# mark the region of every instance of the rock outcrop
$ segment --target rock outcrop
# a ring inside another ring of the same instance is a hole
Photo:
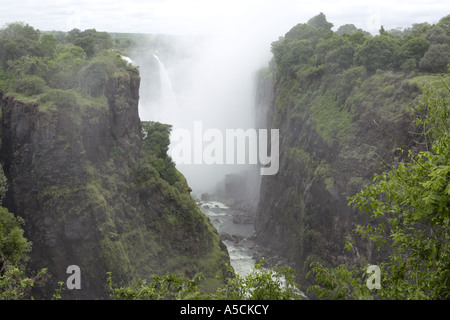
[[[51,107],[35,102],[24,102],[11,95],[0,95],[0,107],[2,111],[2,131],[1,158],[10,186],[4,206],[25,220],[25,235],[32,243],[30,270],[48,268],[50,276],[46,286],[33,293],[36,298],[50,298],[60,281],[65,282],[70,275],[66,273],[68,265],[78,265],[81,271],[81,290],[66,290],[67,298],[94,299],[107,297],[105,290],[107,272],[112,272],[117,282],[124,284],[137,277],[145,278],[168,272],[180,272],[190,276],[201,271],[209,279],[225,270],[225,264],[229,262],[228,254],[216,231],[200,211],[191,197],[186,182],[180,179],[177,189],[160,177],[156,169],[152,168],[142,148],[142,135],[138,107],[140,78],[136,69],[129,69],[108,77],[104,89],[104,96],[81,105]]]
[[[341,103],[335,102],[343,92],[338,75],[319,76],[308,80],[307,89],[302,89],[300,81],[282,79],[272,66],[273,95],[267,93],[267,86],[260,86],[260,92],[266,97],[263,112],[267,114],[268,127],[280,129],[280,166],[277,175],[262,177],[258,209],[255,220],[257,243],[286,258],[298,272],[300,281],[304,281],[311,262],[317,260],[333,266],[340,264],[354,265],[362,262],[362,258],[371,263],[377,263],[384,253],[376,251],[370,241],[363,241],[356,237],[354,231],[357,225],[366,222],[367,218],[348,205],[347,197],[355,194],[388,164],[394,166],[402,159],[402,154],[397,148],[406,146],[411,148],[416,137],[410,115],[406,111],[406,106],[416,99],[421,90],[401,73],[386,71],[370,74],[361,69],[355,69],[354,81]],[[352,239],[355,243],[352,251],[344,250],[346,239]],[[393,94],[382,94],[385,86],[392,86]],[[351,116],[347,122],[343,115],[347,112]],[[323,106],[316,103],[323,100]],[[328,116],[334,111],[334,118]],[[260,83],[267,84],[267,80]]]

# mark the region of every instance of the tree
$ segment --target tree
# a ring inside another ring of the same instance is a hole
[[[437,25],[445,31],[448,36],[450,36],[450,14],[440,19],[439,23]]]
[[[133,284],[127,287],[117,287],[110,272],[107,275],[107,287],[111,295],[115,299],[128,300],[158,300],[185,299],[250,300],[297,300],[302,299],[302,295],[299,286],[295,281],[295,274],[293,269],[289,267],[280,268],[276,267],[267,269],[263,268],[265,261],[256,264],[252,272],[244,277],[236,274],[230,269],[232,276],[225,279],[225,285],[219,289],[214,293],[205,294],[200,292],[197,287],[199,281],[203,278],[203,274],[197,274],[191,279],[182,275],[178,276],[168,273],[163,276],[153,276],[150,281],[139,279]]]
[[[450,90],[446,86],[446,93],[441,95],[435,89],[425,88],[421,105],[411,109],[411,113],[417,115],[415,122],[420,129],[427,146],[426,150],[414,155],[411,151],[403,150],[408,153],[409,160],[401,163],[396,167],[374,176],[373,182],[355,195],[348,198],[349,204],[371,217],[367,225],[359,225],[354,232],[374,242],[377,248],[388,251],[388,259],[377,264],[381,271],[381,287],[370,293],[362,278],[368,265],[350,269],[345,264],[330,269],[317,262],[311,264],[312,268],[308,275],[315,274],[316,285],[308,288],[307,292],[315,292],[319,298],[334,299],[371,299],[375,297],[387,299],[413,299],[448,300],[450,296],[450,115],[448,94]],[[353,243],[351,236],[346,245],[346,249],[352,249]]]
[[[311,269],[307,274],[305,278],[309,278],[313,274],[316,284],[309,287],[306,292],[311,295],[319,299],[334,300],[348,300],[352,299],[357,300],[369,300],[373,299],[373,296],[365,284],[363,280],[365,273],[365,268],[356,268],[352,270],[344,265],[340,265],[333,269],[324,266],[318,262],[314,262],[310,265]]]
[[[450,59],[449,46],[441,44],[432,44],[428,50],[420,61],[419,66],[422,71],[437,73],[448,73],[448,64]]]
[[[422,23],[415,23],[411,26],[413,27],[406,30],[407,32],[411,32],[413,35],[418,36],[424,35],[428,30],[432,28],[432,27],[429,23],[426,22]]]
[[[173,274],[168,273],[163,276],[153,276],[149,282],[139,278],[131,286],[125,287],[117,287],[113,279],[112,272],[107,272],[107,288],[109,291],[112,298],[119,300],[168,300],[177,299],[175,300],[198,298],[200,293],[197,287],[199,281],[203,278],[202,274],[197,274],[191,279],[181,275],[178,276]]]
[[[145,121],[141,123],[144,136],[143,143],[143,147],[149,151],[149,153],[153,155],[158,158],[166,158],[170,143],[170,134],[172,127],[171,125],[152,121]]]
[[[272,47],[272,51],[274,54],[276,63],[280,69],[289,74],[293,67],[302,64],[308,64],[314,54],[314,50],[310,40],[306,39],[298,40],[293,40],[289,38],[280,43],[275,43]]]
[[[450,113],[447,87],[447,94],[441,95],[429,88],[424,91],[422,104],[410,111],[417,116],[416,123],[422,130],[423,136],[430,146],[429,150],[414,155],[408,150],[409,162],[400,163],[397,167],[374,177],[373,183],[349,199],[349,204],[370,215],[371,223],[357,228],[357,233],[374,241],[378,247],[388,246],[390,253],[389,260],[382,264],[382,284],[381,297],[393,299],[450,299],[450,293]]]
[[[314,17],[308,20],[307,24],[313,26],[313,27],[322,28],[326,30],[331,30],[331,29],[333,26],[334,25],[326,20],[326,16],[321,12],[321,13]]]
[[[233,276],[226,279],[226,284],[223,288],[219,288],[213,297],[217,299],[236,300],[302,300],[302,294],[299,286],[295,281],[295,273],[294,269],[287,267],[280,268],[276,267],[264,269],[265,260],[256,263],[252,272],[245,276],[241,276],[232,272]]]
[[[85,52],[87,57],[91,57],[94,55],[95,51],[95,41],[93,37],[89,36],[87,37],[79,38],[75,40],[74,45],[82,48]]]
[[[6,208],[0,207],[0,274],[4,273],[7,268],[19,265],[24,262],[24,259],[31,249],[31,243],[26,240],[23,236],[23,232],[22,226],[24,222],[23,219],[14,217],[12,213],[8,212]]]
[[[368,38],[361,47],[358,48],[355,54],[355,60],[357,64],[365,66],[368,71],[374,71],[378,69],[385,70],[389,70],[398,66],[399,60],[398,62],[400,48],[397,42],[389,36],[385,35],[379,35],[372,38]]]
[[[355,48],[358,46],[363,45],[366,40],[368,35],[362,31],[358,31],[353,33],[345,35]]]
[[[25,277],[25,264],[31,249],[31,244],[24,236],[24,230],[21,228],[25,221],[19,217],[16,217],[5,208],[0,206],[0,300],[11,299],[19,299],[24,298],[29,291],[35,284],[36,280],[45,279],[46,269],[43,269],[34,276],[30,277]],[[7,189],[7,181],[0,163],[0,205],[4,197]]]
[[[351,34],[356,32],[359,31],[354,24],[346,24],[341,26],[340,26],[336,32],[336,34],[341,35],[339,36],[346,34]]]
[[[81,30],[77,29],[79,28],[75,28],[71,30],[67,33],[67,38],[68,42],[72,43],[76,42],[74,41],[81,36]]]
[[[382,35],[388,35],[388,34],[385,30],[383,26],[382,25],[379,31],[379,34]]]
[[[104,93],[106,82],[111,72],[110,68],[111,69],[109,61],[104,61],[101,59],[97,60],[91,62],[88,66],[85,67],[81,73],[82,80],[81,83],[84,91],[93,97],[97,97],[103,95]]]
[[[57,40],[54,35],[50,34],[44,34],[39,41],[40,56],[47,57],[47,58],[52,59],[55,57],[57,44]]]
[[[44,79],[48,79],[51,75],[52,71],[51,63],[48,62],[47,59],[40,57],[32,56],[26,55],[28,56],[23,56],[18,59],[14,60],[8,60],[8,68],[18,77],[22,77],[26,75],[33,75],[38,76]]]
[[[418,62],[424,55],[429,48],[430,44],[430,42],[423,37],[413,37],[409,39],[402,45],[401,49],[402,51],[402,55],[405,60],[408,59],[414,59]]]
[[[23,235],[23,231],[22,226],[24,222],[21,218],[16,217],[5,208],[0,207],[0,300],[13,300],[25,298],[31,289],[36,283],[37,280],[46,280],[46,268],[41,270],[35,275],[29,278],[25,274],[25,264],[28,254],[31,249],[31,244]]]
[[[434,26],[434,27],[428,30],[426,34],[426,37],[428,41],[432,44],[450,44],[450,38],[442,28],[438,26]]]
[[[20,22],[8,23],[5,28],[1,30],[1,36],[4,37],[17,40],[24,39],[28,40],[32,42],[36,42],[39,40],[40,32],[39,30],[35,29],[27,24]]]
[[[14,89],[16,92],[26,94],[24,95],[30,96],[37,95],[43,93],[46,86],[46,84],[45,80],[38,76],[32,75],[26,75],[16,80],[16,85],[15,83]]]
[[[331,37],[326,39],[322,38],[318,41],[316,46],[315,49],[315,53],[318,57],[320,61],[324,61],[323,60],[327,53],[338,48],[343,45],[344,45],[345,41],[344,38],[340,37],[336,35],[334,35]]]
[[[0,30],[0,61],[5,69],[9,60],[14,60],[26,55],[35,55],[37,50],[37,44],[40,36],[40,32],[27,24],[16,22],[7,25],[4,29]]]
[[[344,70],[350,67],[353,63],[354,49],[351,45],[343,45],[334,50],[330,51],[326,56],[326,62],[335,64],[340,69]]]

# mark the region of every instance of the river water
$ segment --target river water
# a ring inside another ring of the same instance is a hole
[[[249,274],[253,269],[256,262],[254,258],[256,251],[255,242],[251,239],[254,235],[254,226],[252,223],[236,222],[236,216],[240,214],[235,210],[218,201],[202,201],[197,203],[200,209],[210,220],[217,230],[223,242],[227,247],[230,257],[230,263],[236,273],[242,276]]]
[[[247,275],[253,271],[256,261],[253,257],[261,257],[262,253],[253,240],[254,234],[254,227],[253,223],[245,223],[240,218],[238,223],[235,216],[239,216],[243,213],[233,209],[218,201],[202,201],[197,203],[200,209],[210,220],[217,230],[223,242],[227,247],[230,257],[230,263],[236,273],[243,277]],[[309,298],[302,292],[298,292],[304,300]],[[284,278],[280,280],[284,283]]]

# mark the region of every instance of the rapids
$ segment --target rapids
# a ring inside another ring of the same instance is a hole
[[[254,265],[257,261],[253,258],[256,252],[255,242],[251,239],[254,235],[254,226],[250,223],[236,223],[233,218],[239,213],[219,201],[202,201],[197,203],[201,211],[206,215],[217,230],[228,250],[230,257],[231,266],[234,268],[235,272],[243,276],[249,274],[253,269]]]

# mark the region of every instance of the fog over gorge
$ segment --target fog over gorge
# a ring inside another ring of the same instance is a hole
[[[167,317],[190,315],[262,314],[281,319],[276,300],[450,300],[450,8],[448,0],[355,1],[251,0],[97,0],[19,0],[2,3],[0,14],[0,300],[179,300],[165,309]],[[229,304],[226,300],[260,300],[255,304]],[[157,315],[151,304],[146,311]]]
[[[169,52],[162,53],[154,52],[144,58],[137,56],[142,74],[140,112],[142,120],[158,121],[173,125],[173,130],[184,129],[189,130],[193,144],[195,121],[201,121],[203,132],[209,129],[219,130],[225,139],[226,129],[256,130],[256,99],[255,94],[257,72],[262,68],[267,68],[271,58],[270,45],[280,35],[274,27],[266,22],[270,20],[281,20],[280,16],[273,17],[269,9],[263,5],[252,9],[245,8],[241,11],[237,8],[231,20],[214,26],[211,30],[204,30],[204,36],[180,37],[176,41],[177,45]],[[228,164],[193,164],[181,164],[177,166],[186,177],[193,190],[198,193],[212,191],[225,174],[259,169],[258,165],[249,164],[248,149],[245,164],[236,165]],[[154,59],[154,54],[165,69],[159,80],[162,85],[159,98],[153,97],[146,93],[155,83],[156,78],[146,78],[146,72],[155,72],[154,63],[150,69],[146,69],[147,59]],[[224,161],[226,156],[226,146],[223,142]],[[251,14],[243,16],[247,9]],[[203,147],[210,143],[204,140]],[[192,145],[192,152],[196,152]]]
[[[160,95],[156,100],[141,98],[140,103],[140,114],[142,120],[158,121],[173,125],[173,131],[180,129],[187,129],[191,134],[191,140],[194,141],[194,122],[200,121],[203,129],[201,133],[203,140],[203,132],[208,129],[216,129],[222,132],[225,137],[225,129],[244,129],[255,128],[255,96],[255,83],[256,71],[262,66],[267,65],[267,50],[262,50],[252,42],[236,42],[237,38],[208,36],[199,40],[198,47],[181,49],[182,53],[188,52],[187,56],[177,57],[177,51],[166,56],[157,57],[162,61],[159,67],[166,68],[162,71],[161,80]],[[216,183],[227,173],[243,170],[243,165],[235,167],[231,165],[198,165],[193,163],[177,166],[186,177],[189,183],[195,191],[205,192],[214,188]],[[141,84],[142,91],[155,84],[145,81],[145,75]],[[146,72],[145,67],[141,65],[140,72]],[[152,54],[145,59],[156,59]],[[142,62],[142,57],[136,59]],[[205,140],[204,146],[208,145]]]
[[[258,70],[267,66],[272,56],[270,49],[271,43],[275,41],[294,25],[323,11],[334,25],[334,31],[342,24],[350,23],[375,34],[383,23],[386,28],[407,27],[412,21],[402,21],[393,13],[424,6],[420,1],[400,1],[394,4],[384,1],[364,3],[350,2],[321,1],[313,4],[300,1],[283,0],[277,1],[207,1],[202,0],[190,1],[170,0],[160,2],[151,1],[147,2],[129,1],[120,8],[121,14],[117,15],[118,4],[97,1],[91,5],[83,1],[70,1],[61,9],[66,9],[65,14],[55,20],[56,25],[50,25],[42,20],[36,20],[37,27],[47,30],[79,28],[92,28],[114,32],[132,32],[155,35],[175,35],[177,45],[161,54],[150,47],[143,57],[141,49],[134,58],[141,68],[140,113],[142,120],[157,121],[173,125],[173,129],[182,128],[193,132],[194,121],[201,121],[204,129],[215,128],[225,133],[226,129],[244,129],[255,128],[255,77]],[[177,166],[183,173],[194,190],[202,192],[212,188],[225,174],[245,170],[245,165],[181,165]],[[166,86],[163,92],[159,92],[153,76],[158,71],[149,59],[154,59],[154,54],[165,67],[166,77],[162,83],[172,86],[172,94]],[[413,17],[418,22],[426,21],[428,16],[438,12],[442,2],[436,1],[436,7],[429,2],[421,17]],[[118,27],[115,23],[122,16],[128,22]],[[33,9],[37,2],[27,2],[29,11]],[[59,7],[56,2],[48,0],[48,6]],[[95,16],[100,19],[94,23],[91,19]],[[166,96],[159,99],[154,98],[161,94]],[[25,9],[21,14],[25,18],[27,13]]]

